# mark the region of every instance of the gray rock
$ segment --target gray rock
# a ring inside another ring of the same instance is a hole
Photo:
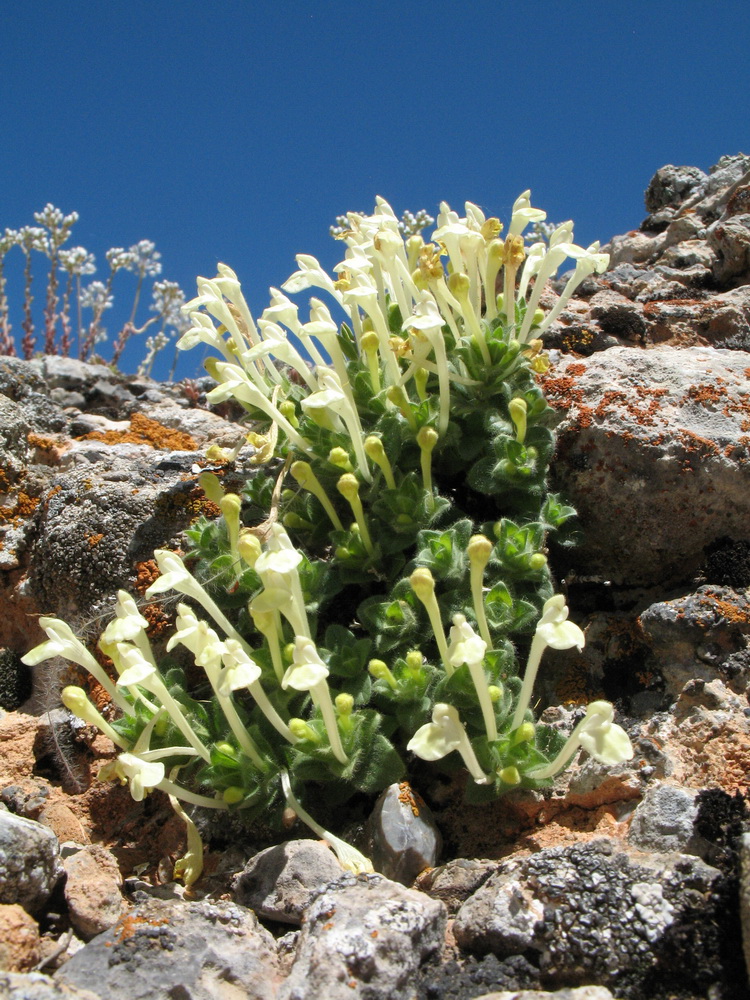
[[[660,783],[647,789],[642,802],[636,807],[630,827],[628,839],[633,846],[641,850],[655,852],[678,852],[702,855],[702,842],[695,832],[694,823],[698,813],[696,802],[697,792],[670,784]]]
[[[88,988],[77,988],[65,986],[57,983],[48,976],[41,973],[20,974],[0,971],[0,997],[4,1000],[103,1000],[102,996]]]
[[[455,914],[463,902],[479,888],[498,868],[498,861],[459,858],[426,872],[417,880],[416,887],[421,891],[445,904],[450,914]]]
[[[407,781],[390,785],[380,796],[367,823],[368,854],[376,871],[404,885],[411,885],[421,872],[434,866],[439,855],[442,843],[442,839],[431,812],[419,795],[412,790]]]
[[[108,1000],[172,1000],[176,997],[195,1000],[225,1000],[229,997],[241,997],[245,1000],[271,1000],[275,998],[278,972],[275,944],[271,935],[261,927],[251,911],[232,903],[204,901],[185,903],[151,899],[138,906],[107,932],[96,937],[54,974],[56,984],[85,989],[92,985]]]
[[[670,695],[677,697],[688,682],[696,680],[711,681],[720,678],[739,691],[744,691],[750,677],[748,667],[737,654],[747,650],[750,633],[750,599],[728,587],[703,586],[688,596],[650,605],[640,616],[640,623],[651,650],[653,664],[663,677]]]
[[[473,1000],[614,1000],[612,993],[606,987],[591,985],[576,988],[564,989],[553,992],[531,990],[495,992],[481,995]]]
[[[661,348],[636,353],[628,348],[614,348],[587,359],[560,357],[542,381],[550,403],[560,411],[557,458],[553,468],[553,484],[576,508],[585,530],[581,544],[569,553],[570,567],[586,579],[606,580],[623,587],[675,586],[692,579],[705,560],[705,550],[721,537],[745,539],[750,518],[750,492],[747,488],[749,457],[745,427],[748,418],[747,359],[741,352],[694,348],[677,351]],[[613,524],[617,529],[618,545],[612,545]]]
[[[307,911],[298,939],[296,955],[290,975],[279,989],[278,1000],[309,1000],[313,997],[342,1000],[354,997],[364,1000],[414,1000],[419,965],[442,951],[446,920],[444,904],[378,876],[345,875],[319,895]]]
[[[59,856],[59,843],[51,830],[36,821],[17,816],[2,808],[0,812],[0,903],[18,903],[31,914],[43,907],[63,873],[62,865]]]
[[[710,226],[706,234],[708,244],[716,253],[716,261],[713,268],[714,279],[721,285],[725,285],[733,279],[750,271],[750,216],[742,215],[727,219],[722,218]]]
[[[667,929],[706,919],[706,901],[721,873],[696,858],[679,854],[627,854],[616,841],[603,838],[581,845],[546,849],[530,857],[502,862],[499,869],[460,909],[452,928],[459,945],[473,952],[508,955],[532,949],[538,953],[541,972],[547,982],[565,984],[596,981],[612,987],[630,969],[643,976],[650,967],[675,960]],[[714,955],[707,946],[703,955],[680,955],[679,976],[691,975],[690,961],[696,965],[693,974],[719,964],[718,941],[713,940]]]
[[[648,212],[653,213],[666,206],[678,206],[690,196],[699,193],[704,190],[709,177],[698,168],[690,166],[684,167],[669,165],[660,168],[652,178],[644,195],[645,205]]]
[[[242,872],[235,877],[232,890],[235,901],[272,920],[299,925],[311,900],[323,887],[341,876],[342,868],[332,851],[323,842],[306,839],[286,842],[261,851],[249,860]]]

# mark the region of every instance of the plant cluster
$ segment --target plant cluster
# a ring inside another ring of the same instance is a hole
[[[5,265],[6,256],[16,246],[24,255],[23,336],[19,346],[23,357],[30,360],[37,351],[68,357],[72,352],[84,361],[96,356],[93,352],[109,337],[103,322],[105,312],[114,306],[113,285],[115,275],[123,270],[136,275],[136,284],[130,316],[114,339],[111,363],[117,364],[130,337],[143,334],[153,326],[156,330],[145,340],[145,355],[137,371],[142,375],[150,374],[156,354],[168,344],[173,335],[185,333],[188,324],[182,309],[186,298],[177,283],[165,280],[154,281],[151,287],[152,302],[150,309],[154,314],[138,327],[136,317],[146,279],[157,277],[161,272],[160,254],[152,241],[142,240],[127,249],[115,247],[105,253],[109,271],[105,281],[95,280],[83,285],[82,280],[96,274],[95,257],[82,246],[66,247],[78,217],[76,211],[67,215],[50,203],[33,215],[38,226],[24,226],[17,230],[7,228],[0,235],[0,355],[15,356],[17,352],[11,324]],[[34,254],[44,256],[49,263],[43,320],[43,342],[38,341],[34,318],[32,286],[34,275]]]
[[[205,363],[216,384],[209,401],[236,400],[252,422],[247,437],[257,469],[240,494],[226,493],[216,473],[204,471],[200,482],[223,516],[191,528],[190,570],[176,552],[156,551],[160,574],[146,595],[180,594],[175,631],[160,658],[147,637],[148,623],[124,591],[98,644],[118,673],[115,684],[63,621],[41,619],[50,639],[25,656],[29,664],[59,654],[84,665],[108,691],[121,716],[105,723],[79,688],[64,689],[68,708],[108,733],[121,752],[105,773],[128,782],[136,800],[153,788],[164,789],[175,802],[244,811],[247,817],[280,815],[285,804],[330,840],[348,865],[366,869],[368,861],[318,825],[306,807],[331,810],[357,793],[373,794],[404,776],[412,755],[467,773],[467,797],[479,802],[514,789],[543,787],[582,746],[601,762],[622,763],[633,751],[608,702],[593,702],[568,738],[535,721],[530,705],[535,678],[545,649],[582,648],[585,638],[554,589],[545,551],[547,540],[574,512],[546,488],[554,442],[550,410],[534,375],[549,367],[540,338],[582,278],[607,266],[607,255],[573,244],[570,222],[527,249],[522,234],[527,224],[544,220],[525,192],[516,202],[505,239],[499,222],[468,202],[464,218],[443,203],[431,241],[413,233],[404,239],[390,206],[379,198],[373,216],[349,214],[339,236],[348,246],[333,278],[307,254],[255,323],[233,270],[221,264],[216,279],[198,278],[198,296],[185,306],[192,324],[177,346],[211,345],[217,355]],[[568,257],[576,262],[561,298],[546,316],[538,307],[543,286]],[[183,671],[169,653],[185,649],[206,676],[205,690],[188,689]],[[321,298],[312,297],[307,322],[287,294],[321,289],[347,319],[339,324]],[[199,841],[193,827],[184,873],[189,880],[199,869]],[[235,455],[213,447],[208,458],[228,462]],[[526,650],[525,669],[519,670],[519,650]]]

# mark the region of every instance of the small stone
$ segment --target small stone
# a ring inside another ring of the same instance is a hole
[[[475,998],[475,1000],[614,1000],[613,995],[607,988],[602,986],[589,985],[575,988],[567,988],[553,992],[532,990],[514,991],[504,991],[485,994]]]
[[[429,809],[419,795],[413,791],[407,781],[390,785],[379,798],[367,823],[368,850],[375,869],[387,877],[406,885],[411,885],[421,872],[435,865],[442,845],[441,836]]]
[[[18,903],[31,914],[42,908],[60,879],[63,870],[59,857],[59,844],[54,834],[40,823],[13,814],[4,809],[0,813],[0,903]]]
[[[694,823],[698,810],[695,791],[663,783],[659,783],[649,788],[634,813],[628,836],[629,842],[639,849],[649,851],[677,851],[693,854],[701,854],[699,839],[695,834]]]
[[[40,959],[40,944],[39,929],[35,920],[19,904],[0,904],[0,969],[15,972],[27,972],[34,968]]]
[[[109,851],[99,845],[89,845],[63,859],[63,863],[67,877],[64,891],[72,924],[84,939],[89,939],[111,927],[119,919],[125,907],[120,888],[122,881],[116,859]]]
[[[261,851],[249,860],[242,872],[235,877],[233,884],[233,898],[239,903],[272,920],[296,925],[300,924],[305,910],[316,893],[326,885],[342,875],[342,867],[330,849],[323,842],[304,839],[286,842]]]
[[[478,860],[459,858],[439,867],[428,870],[418,877],[415,887],[435,899],[441,900],[448,909],[449,913],[454,914],[463,902],[479,888],[498,869],[498,862],[490,860]]]

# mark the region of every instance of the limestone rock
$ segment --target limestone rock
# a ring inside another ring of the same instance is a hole
[[[342,868],[332,851],[323,842],[310,840],[294,840],[266,849],[250,859],[241,873],[236,876],[233,883],[233,898],[239,903],[272,920],[299,925],[310,902],[323,887],[341,876]]]
[[[57,984],[84,989],[93,986],[106,1000],[172,1000],[177,996],[216,1000],[236,996],[248,1000],[275,1000],[278,972],[274,940],[260,925],[251,911],[232,903],[203,901],[186,903],[150,899],[121,918],[113,928],[95,938],[55,973],[54,980]]]
[[[553,467],[554,486],[575,506],[585,530],[581,544],[570,552],[569,567],[585,578],[605,580],[622,587],[674,586],[691,580],[706,559],[706,550],[720,538],[745,539],[750,518],[750,440],[745,429],[750,413],[746,356],[741,352],[691,348],[679,351],[659,347],[644,353],[625,348],[613,348],[587,359],[559,358],[541,382],[552,406],[560,411],[557,458]],[[618,543],[612,544],[615,529]]]
[[[633,971],[642,977],[647,969],[666,964],[672,976],[671,983],[696,981],[702,976],[707,984],[719,977],[721,941],[710,925],[710,910],[724,905],[721,894],[711,894],[721,883],[720,872],[696,858],[680,854],[665,855],[627,854],[615,841],[603,838],[581,845],[546,849],[530,857],[502,862],[499,869],[459,910],[453,929],[459,945],[477,953],[492,952],[501,956],[532,950],[538,953],[541,972],[547,982],[566,984],[596,982],[613,988]],[[695,931],[694,952],[676,929],[691,926]],[[683,941],[678,955],[676,941]]]
[[[2,808],[0,812],[0,903],[18,903],[31,914],[37,911],[46,903],[62,874],[62,867],[59,856],[59,845],[57,839],[51,831],[37,822],[19,817]]]
[[[413,1000],[419,966],[442,950],[446,918],[443,904],[377,875],[356,877],[346,874],[319,895],[307,911],[297,944],[296,956],[288,979],[281,986],[277,1000],[308,1000],[312,997],[340,1000],[359,997],[363,1000]]]

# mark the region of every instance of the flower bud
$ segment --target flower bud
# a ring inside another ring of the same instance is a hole
[[[314,730],[301,718],[292,718],[289,722],[289,729],[296,740],[306,740],[318,743],[320,741]]]
[[[343,716],[348,716],[352,713],[354,705],[354,700],[352,695],[348,693],[343,692],[338,694],[334,700],[335,707],[338,713]]]
[[[414,673],[420,672],[423,667],[424,659],[422,653],[418,650],[411,650],[406,653],[405,659],[408,669]]]
[[[240,531],[238,542],[238,549],[240,556],[249,567],[253,568],[262,551],[262,547],[260,541],[256,535],[252,534],[250,529],[244,529]]]
[[[450,275],[447,283],[450,290],[459,300],[468,296],[470,287],[470,281],[467,275],[460,272],[455,272]]]
[[[423,451],[432,452],[438,440],[439,436],[437,432],[431,427],[427,426],[423,426],[417,434],[417,442],[419,446]]]
[[[494,703],[498,702],[502,697],[503,695],[503,689],[502,685],[488,685],[488,691],[490,698],[490,700]]]
[[[515,731],[512,736],[511,741],[511,746],[517,746],[522,743],[532,742],[534,740],[535,732],[535,728],[533,722],[525,721]]]
[[[535,572],[541,572],[547,565],[547,557],[542,553],[534,553],[529,559],[529,569]]]
[[[328,461],[332,464],[348,472],[352,472],[353,468],[351,464],[349,456],[345,449],[340,447],[335,447],[329,452]]]
[[[231,743],[223,741],[215,744],[214,748],[216,751],[224,756],[235,757],[235,750]]]
[[[410,579],[411,586],[418,598],[424,602],[428,600],[434,595],[435,587],[435,582],[431,572],[428,567],[419,567],[412,572]]]
[[[243,788],[238,786],[230,786],[223,791],[222,796],[224,802],[228,805],[234,805],[240,803],[245,797],[245,792]]]
[[[299,422],[296,415],[296,408],[294,402],[291,400],[285,400],[279,404],[278,410],[284,418],[295,428],[299,428]]]
[[[498,777],[503,783],[511,786],[515,786],[521,783],[521,776],[517,768],[513,766],[509,766],[498,772]]]
[[[350,473],[346,473],[340,477],[336,485],[339,492],[351,503],[359,494],[359,483],[354,474]]]
[[[493,544],[485,535],[477,534],[470,538],[467,548],[467,554],[472,565],[477,565],[484,569],[488,562],[493,549]]]
[[[224,495],[224,491],[217,475],[211,472],[203,472],[199,477],[198,482],[201,488],[209,500],[218,506]]]

